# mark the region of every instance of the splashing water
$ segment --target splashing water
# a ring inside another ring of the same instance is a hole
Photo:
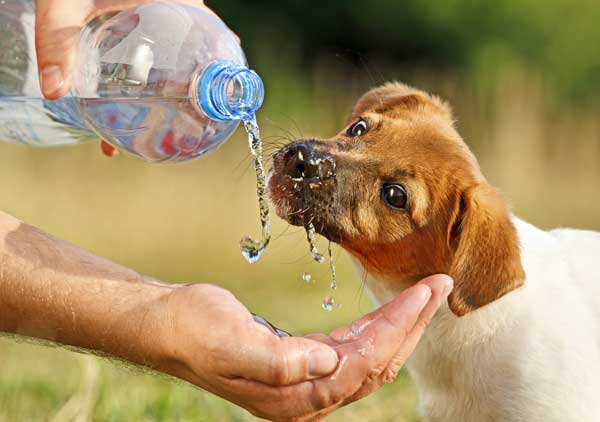
[[[316,231],[312,221],[305,227],[312,257],[317,262],[321,264],[325,262],[325,257],[318,252],[316,245]],[[328,249],[329,265],[331,273],[331,282],[330,287],[334,292],[337,288],[337,281],[336,268],[333,256],[332,245],[331,240],[328,245]],[[327,296],[323,299],[322,308],[327,311],[333,311],[335,300],[333,296]],[[303,275],[303,279],[306,283],[310,283],[311,279],[311,275],[305,272]],[[343,305],[337,304],[334,306],[339,309]]]
[[[324,310],[329,312],[332,311],[334,306],[335,302],[334,298],[331,296],[327,296],[323,299],[322,306],[322,307]]]
[[[325,262],[325,257],[319,253],[316,244],[316,231],[314,226],[312,222],[309,222],[306,227],[307,238],[310,246],[310,251],[312,256],[315,261],[321,264]]]
[[[244,237],[241,241],[240,246],[242,254],[249,263],[253,263],[259,260],[269,243],[271,235],[270,232],[270,219],[268,202],[266,196],[266,181],[261,138],[258,125],[254,117],[252,120],[244,121],[244,127],[248,135],[248,142],[253,155],[257,182],[257,193],[259,205],[261,228],[262,226],[262,237],[261,241],[257,241],[248,236]]]
[[[336,290],[337,288],[337,283],[336,270],[335,263],[333,258],[332,249],[332,245],[331,240],[328,245],[328,252],[329,262],[331,274],[331,284],[330,286],[332,290]]]

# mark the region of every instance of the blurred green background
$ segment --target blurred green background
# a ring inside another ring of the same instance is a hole
[[[600,230],[600,24],[600,8],[594,0],[552,0],[444,1],[394,0],[320,2],[281,0],[217,0],[208,2],[240,36],[251,64],[264,78],[268,97],[258,119],[269,150],[296,136],[331,136],[340,129],[355,100],[368,88],[388,80],[397,79],[442,96],[453,105],[459,130],[476,154],[487,177],[506,194],[518,215],[541,227],[570,226]],[[299,334],[333,329],[373,308],[343,251],[336,249],[339,271],[339,308],[329,313],[320,308],[321,299],[330,292],[328,267],[311,261],[303,232],[274,220],[274,241],[260,262],[248,266],[239,253],[238,240],[245,234],[258,234],[258,213],[250,158],[244,135],[239,131],[225,146],[205,158],[182,165],[150,165],[128,157],[105,158],[96,144],[45,150],[0,143],[0,208],[46,231],[141,272],[172,282],[211,282],[230,288],[247,306],[286,330]],[[244,421],[255,419],[245,411],[189,386],[60,349],[53,349],[0,338],[0,421],[41,420],[135,420]],[[334,421],[417,421],[416,394],[406,373],[394,384],[330,417]],[[300,277],[307,270],[318,282],[307,286]]]

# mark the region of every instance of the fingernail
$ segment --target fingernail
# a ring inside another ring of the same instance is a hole
[[[447,297],[450,294],[453,289],[454,285],[453,280],[452,278],[448,277],[444,285],[443,295]]]
[[[337,366],[338,362],[338,356],[335,350],[325,346],[309,352],[309,376],[322,376],[327,375],[333,372]]]
[[[104,155],[108,157],[113,157],[119,154],[119,150],[118,150],[114,147],[105,141],[101,139],[101,149]]]
[[[61,68],[57,65],[49,65],[42,69],[40,76],[42,91],[45,96],[50,95],[60,89],[64,84],[64,80]]]

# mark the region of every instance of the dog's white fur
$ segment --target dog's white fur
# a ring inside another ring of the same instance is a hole
[[[488,305],[459,318],[445,305],[437,312],[407,365],[419,391],[420,411],[427,421],[462,422],[600,422],[600,233],[568,229],[543,231],[517,218],[513,218],[521,246],[521,259],[526,275],[525,285]],[[382,286],[391,286],[367,275],[366,284],[379,303],[391,300],[399,291],[382,291]]]

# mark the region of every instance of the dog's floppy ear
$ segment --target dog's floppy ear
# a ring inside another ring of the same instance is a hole
[[[449,246],[455,252],[449,273],[455,282],[455,287],[448,299],[450,309],[458,316],[462,316],[491,302],[524,284],[525,274],[521,264],[519,242],[506,205],[498,191],[483,181],[482,183],[466,190],[457,200],[456,207],[450,220],[448,231]]]

